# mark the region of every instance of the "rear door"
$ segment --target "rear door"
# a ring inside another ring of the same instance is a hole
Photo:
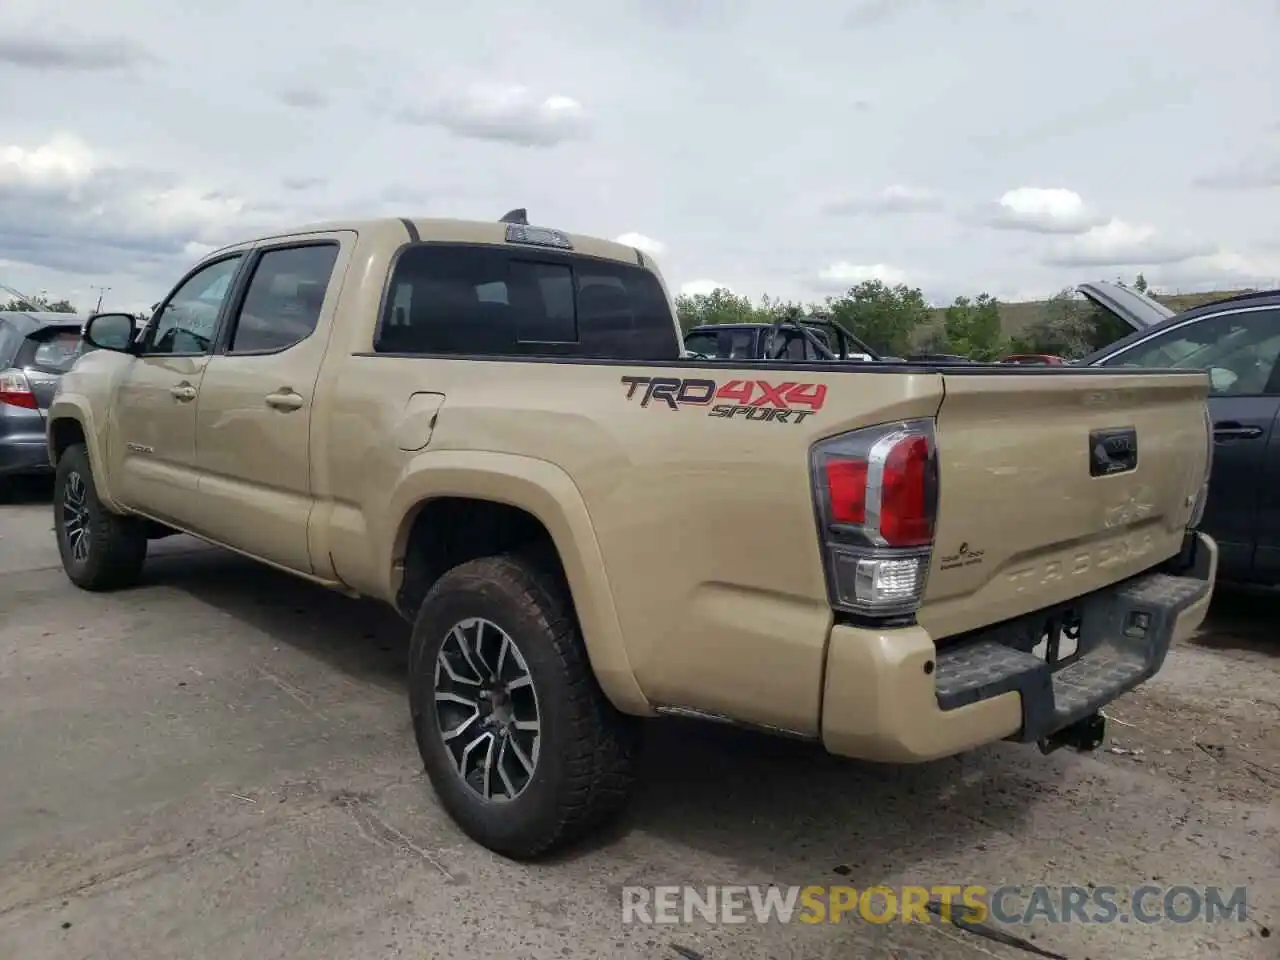
[[[354,232],[337,232],[271,240],[256,248],[247,267],[247,281],[228,312],[228,318],[203,374],[195,415],[195,454],[200,499],[192,529],[217,541],[298,572],[324,574],[313,566],[309,542],[312,493],[310,424],[317,379],[327,346],[341,283],[353,245]]]
[[[1280,307],[1235,308],[1196,317],[1124,348],[1100,362],[1104,366],[1198,368],[1210,371],[1209,410],[1214,430],[1214,465],[1202,528],[1220,543],[1220,567],[1224,577],[1249,577],[1265,519],[1274,525],[1279,519],[1277,506],[1263,507],[1274,500],[1266,485],[1267,449],[1280,408],[1276,360],[1280,353]],[[1274,540],[1275,531],[1265,534]]]

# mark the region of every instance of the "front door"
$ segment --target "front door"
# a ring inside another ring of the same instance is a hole
[[[145,332],[140,355],[126,367],[116,388],[108,446],[112,477],[117,479],[118,496],[124,504],[157,519],[189,529],[196,506],[197,474],[195,460],[196,403],[220,318],[242,262],[242,254],[237,253],[202,266],[186,277],[158,310]]]
[[[230,547],[299,572],[321,576],[331,575],[327,555],[313,565],[309,542],[312,491],[310,422],[318,375],[325,354],[332,319],[353,236],[339,233],[294,240],[276,240],[256,250],[248,267],[249,277],[242,303],[226,323],[214,356],[208,360],[195,413],[195,451],[199,473],[200,513],[195,531]]]
[[[1264,495],[1266,456],[1273,423],[1280,408],[1275,372],[1280,351],[1280,310],[1272,308],[1225,307],[1221,313],[1208,314],[1142,341],[1103,361],[1104,365],[1205,369],[1210,375],[1209,414],[1213,428],[1214,458],[1209,494],[1201,526],[1220,546],[1220,574],[1226,579],[1251,577]]]

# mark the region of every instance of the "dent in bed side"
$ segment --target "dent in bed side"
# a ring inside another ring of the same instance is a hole
[[[341,509],[334,509],[327,541],[340,577],[351,583],[367,582],[371,574],[378,577],[377,594],[391,601],[400,588],[407,542],[415,517],[427,502],[446,496],[490,501],[523,510],[537,519],[549,531],[564,568],[590,661],[602,689],[618,709],[631,714],[649,714],[653,710],[639,687],[629,660],[599,544],[584,499],[571,477],[557,465],[529,457],[481,451],[444,450],[423,452],[406,460],[389,503],[382,502],[379,513],[365,512],[370,525],[365,536],[360,535],[363,525],[348,515],[344,524]],[[354,559],[363,556],[376,565],[375,571],[351,566]]]

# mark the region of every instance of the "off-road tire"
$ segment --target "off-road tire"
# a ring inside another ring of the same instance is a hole
[[[130,587],[138,581],[147,553],[146,529],[142,521],[112,512],[98,498],[86,448],[80,443],[65,449],[56,466],[53,500],[54,528],[61,560],[67,576],[77,586],[88,591],[106,591]],[[84,523],[88,531],[87,555],[81,558],[75,556],[66,531],[68,517],[67,488],[76,478],[83,484]]]
[[[410,706],[416,740],[428,776],[445,810],[469,837],[491,850],[512,859],[528,860],[554,852],[600,827],[622,811],[631,793],[640,746],[640,720],[620,713],[607,699],[594,677],[564,583],[552,566],[535,554],[510,554],[471,560],[450,570],[434,584],[421,606],[412,633],[409,670]],[[435,664],[449,631],[460,622],[478,616],[505,630],[522,655],[537,692],[541,729],[539,755],[527,787],[513,799],[486,800],[463,781],[444,742],[435,710]]]

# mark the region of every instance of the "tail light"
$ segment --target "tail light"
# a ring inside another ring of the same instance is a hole
[[[1214,456],[1213,424],[1206,404],[1205,413],[1206,441],[1206,462],[1202,482],[1196,496],[1187,528],[1193,530],[1198,528],[1204,514],[1208,496]]]
[[[892,619],[916,612],[922,597],[933,546],[938,484],[934,427],[932,420],[916,420],[856,430],[817,443],[811,452],[811,469],[829,597],[833,610]]]
[[[0,404],[30,409],[38,409],[38,404],[36,398],[30,389],[30,385],[23,371],[11,368],[0,372]]]

